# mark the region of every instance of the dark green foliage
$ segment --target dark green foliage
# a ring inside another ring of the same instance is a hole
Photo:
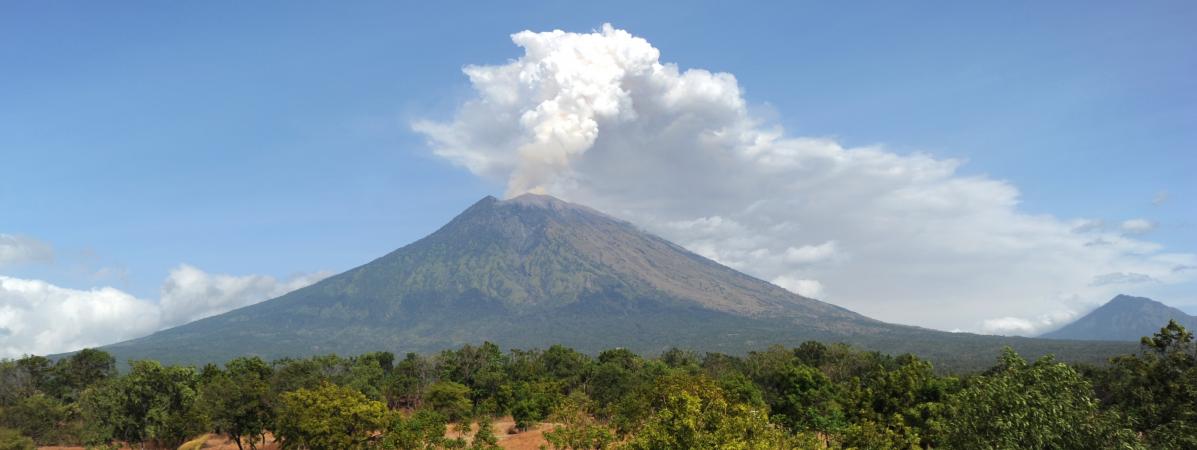
[[[215,431],[227,434],[235,441],[239,449],[243,448],[242,439],[248,437],[250,448],[256,448],[256,437],[264,434],[274,421],[269,384],[273,374],[272,368],[258,357],[241,357],[233,360],[226,364],[226,370],[204,370],[200,387],[200,402]]]
[[[942,445],[951,448],[1000,449],[1013,448],[1036,449],[1067,449],[1138,448],[1139,444],[1133,432],[1122,427],[1117,417],[1100,411],[1089,382],[1073,369],[1046,356],[1030,364],[1009,349],[990,373],[969,379],[966,387],[948,400],[942,432]]]
[[[471,415],[472,405],[469,398],[470,390],[465,385],[451,381],[440,381],[430,386],[424,402],[426,407],[442,415],[451,421],[458,422]]]
[[[191,437],[207,429],[206,419],[199,408],[197,390],[198,374],[191,367],[163,366],[158,361],[133,361],[131,372],[127,375],[99,385],[85,393],[82,402],[84,412],[84,422],[89,426],[89,443],[107,443],[115,440],[133,443],[151,443],[161,446],[176,447]]]
[[[1108,369],[1094,371],[1098,393],[1107,407],[1121,411],[1129,417],[1136,430],[1144,433],[1153,448],[1180,449],[1197,448],[1197,348],[1192,333],[1174,320],[1153,336],[1143,337],[1141,354],[1115,358]]]

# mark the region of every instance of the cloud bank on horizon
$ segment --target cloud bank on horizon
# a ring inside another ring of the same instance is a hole
[[[506,184],[508,196],[529,192],[546,193],[586,204],[637,223],[700,254],[804,295],[819,297],[879,319],[944,329],[1030,335],[1057,327],[1098,302],[1149,283],[1179,283],[1194,279],[1194,272],[1176,269],[1197,265],[1197,254],[1171,252],[1141,237],[1155,228],[1152,222],[1134,217],[1113,228],[1092,220],[1059,218],[1019,211],[1019,189],[1004,180],[960,174],[961,161],[921,153],[900,154],[881,146],[847,147],[829,138],[789,136],[783,128],[751,114],[734,75],[680,67],[660,60],[660,52],[646,40],[608,25],[592,33],[522,31],[511,36],[525,55],[501,65],[470,65],[463,69],[477,95],[461,105],[451,121],[419,120],[411,127],[425,136],[433,153],[480,176]]]
[[[99,346],[147,335],[156,331],[208,317],[279,296],[314,283],[330,275],[326,272],[299,275],[283,280],[261,275],[238,276],[208,273],[184,263],[171,271],[161,288],[158,302],[137,298],[112,286],[83,290],[60,287],[43,281],[17,278],[0,275],[0,358],[15,357],[25,354],[49,354]]]

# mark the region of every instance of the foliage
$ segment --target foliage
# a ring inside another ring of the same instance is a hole
[[[1143,338],[1141,354],[1120,357],[1113,360],[1110,368],[1096,373],[1098,392],[1106,406],[1129,416],[1137,431],[1143,432],[1152,447],[1172,449],[1197,448],[1197,346],[1194,342],[1193,334],[1175,321],[1171,322],[1153,336]]]
[[[1133,433],[1118,426],[1117,418],[1100,412],[1089,382],[1073,369],[1046,356],[1030,364],[1011,350],[1007,350],[991,373],[973,378],[966,387],[950,398],[942,429],[944,446],[952,448],[997,448],[1058,449],[1135,448],[1138,444]]]
[[[589,412],[591,401],[582,392],[576,392],[565,399],[550,419],[559,425],[544,434],[545,438],[556,450],[592,450],[609,448],[615,441],[615,435],[611,429],[594,418]]]
[[[302,388],[292,392],[283,393],[280,397],[274,431],[283,449],[307,449],[318,450],[359,449],[368,448],[373,431],[382,428],[387,412],[384,404],[369,399],[358,390],[325,383],[314,389]]]
[[[381,440],[379,444],[380,448],[388,450],[414,450],[435,449],[454,445],[445,438],[446,424],[446,419],[439,414],[427,409],[421,409],[410,415],[399,413],[392,414],[386,426]]]
[[[32,450],[36,448],[35,444],[32,438],[22,435],[19,431],[7,428],[0,428],[0,450]]]
[[[705,376],[672,375],[661,380],[655,387],[656,394],[649,402],[651,412],[637,429],[625,448],[634,450],[675,448],[696,449],[736,448],[743,449],[767,449],[786,448],[790,439],[780,428],[769,422],[766,412],[748,405],[729,402],[716,384]]]
[[[217,369],[205,372],[200,389],[200,399],[203,409],[210,419],[215,431],[228,434],[241,450],[243,438],[248,437],[251,449],[256,448],[255,437],[263,434],[273,421],[269,384],[273,372],[269,365],[257,357],[242,357],[228,362],[224,371]]]
[[[1117,358],[1107,367],[1071,367],[1043,357],[1030,364],[1009,350],[986,372],[949,377],[920,357],[861,351],[842,344],[804,343],[794,349],[778,346],[740,356],[670,349],[651,359],[626,349],[610,349],[592,357],[564,346],[504,352],[490,342],[429,355],[407,354],[401,360],[384,351],[349,357],[329,355],[266,362],[253,356],[196,369],[135,360],[126,374],[116,373],[111,356],[99,351],[83,351],[56,361],[36,356],[0,361],[0,427],[12,428],[3,442],[105,446],[117,444],[171,447],[207,432],[221,433],[253,449],[271,432],[286,449],[365,448],[399,449],[494,448],[497,442],[488,417],[511,414],[520,430],[545,420],[553,423],[544,437],[554,449],[783,448],[911,449],[916,448],[1197,448],[1197,347],[1190,332],[1172,323],[1144,341],[1140,353]],[[448,426],[467,436],[474,420],[480,424],[471,438],[445,438]]]
[[[469,397],[470,389],[462,384],[451,381],[441,381],[431,385],[425,399],[426,407],[444,416],[449,420],[455,422],[461,421],[470,415],[472,407]]]
[[[152,443],[159,446],[177,447],[191,436],[207,429],[206,421],[197,404],[197,375],[194,369],[187,367],[164,366],[154,360],[133,361],[131,370],[128,375],[98,386],[84,395],[83,408],[86,412],[84,420],[89,426],[88,441],[92,443],[107,443],[115,440],[133,443]]]

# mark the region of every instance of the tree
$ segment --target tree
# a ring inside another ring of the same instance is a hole
[[[1129,415],[1136,430],[1144,433],[1152,447],[1172,449],[1197,448],[1197,346],[1192,333],[1176,322],[1171,322],[1152,336],[1142,338],[1140,354],[1114,358],[1109,369],[1098,373],[1098,390],[1104,404]]]
[[[273,421],[273,413],[270,403],[269,381],[272,374],[270,366],[257,357],[244,357],[232,360],[226,364],[227,371],[217,371],[205,376],[206,380],[200,387],[200,398],[204,409],[216,430],[227,434],[237,443],[238,449],[242,449],[242,438],[248,437],[251,450],[256,448],[255,437],[263,434]]]
[[[460,422],[470,415],[472,407],[469,397],[470,389],[462,384],[450,381],[441,381],[431,385],[425,399],[426,407],[442,415],[452,422]]]
[[[70,406],[51,396],[39,392],[33,395],[20,400],[13,405],[3,409],[0,413],[0,426],[16,429],[22,434],[31,438],[40,445],[46,445],[66,443],[76,439],[76,424],[72,421],[74,414],[74,409]]]
[[[131,443],[153,443],[159,446],[177,447],[189,437],[207,429],[206,420],[198,408],[196,387],[197,377],[195,370],[189,367],[163,366],[153,359],[132,362],[132,368],[129,374],[85,393],[83,403],[84,418],[88,425],[88,440],[94,443],[106,443],[115,439]]]
[[[382,449],[391,450],[425,450],[438,449],[453,445],[445,438],[446,426],[446,419],[438,413],[425,409],[421,409],[410,415],[405,415],[401,413],[392,414],[381,438],[379,445]]]
[[[560,406],[551,416],[551,420],[559,425],[550,431],[543,434],[545,438],[556,450],[602,450],[610,447],[616,439],[612,430],[592,417],[587,410],[592,406],[590,401],[582,392],[575,392],[565,399]]]
[[[497,438],[494,434],[492,425],[489,419],[485,419],[479,420],[478,430],[473,434],[471,445],[471,449],[478,450],[495,450],[500,448],[497,444]]]
[[[643,423],[638,426],[625,448],[633,450],[666,449],[720,449],[724,448],[761,449],[794,448],[794,444],[784,431],[770,423],[765,411],[745,405],[728,402],[723,393],[712,380],[703,376],[668,376],[655,385],[653,396],[648,403],[651,412]]]
[[[1071,368],[1046,356],[1030,364],[1007,347],[991,374],[974,377],[965,388],[950,398],[942,429],[942,444],[949,448],[998,449],[1013,448],[1036,449],[1075,449],[1136,448],[1140,446],[1132,431],[1119,427],[1118,418],[1099,412],[1089,383]]]
[[[314,389],[302,388],[296,391],[283,393],[280,397],[275,429],[275,434],[283,449],[331,450],[368,448],[373,432],[383,427],[387,412],[384,404],[369,399],[356,389],[337,386],[329,383],[324,383]]]
[[[79,351],[66,358],[60,360],[54,367],[54,372],[58,382],[58,396],[69,402],[76,401],[84,389],[103,380],[113,377],[117,375],[115,360],[110,354],[101,350],[88,348]]]
[[[434,368],[430,361],[416,353],[408,353],[402,361],[395,365],[385,382],[383,392],[389,407],[404,407],[413,408],[418,407],[434,377]]]
[[[788,364],[779,371],[766,377],[766,390],[768,402],[775,421],[794,431],[831,431],[843,425],[845,420],[836,386],[818,369],[798,364]]]

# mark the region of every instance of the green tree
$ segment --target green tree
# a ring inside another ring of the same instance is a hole
[[[447,423],[445,417],[431,410],[421,409],[410,415],[399,413],[392,414],[389,420],[379,443],[380,447],[387,450],[429,450],[442,448],[453,445],[445,437]]]
[[[1098,373],[1098,390],[1105,404],[1130,416],[1136,430],[1143,432],[1153,448],[1178,449],[1197,448],[1197,347],[1192,333],[1176,322],[1172,321],[1157,333],[1141,340],[1142,350],[1139,354],[1114,358],[1109,369]]]
[[[797,364],[790,364],[768,377],[766,383],[766,392],[770,393],[768,402],[775,421],[784,425],[794,431],[831,431],[846,424],[836,386],[819,369]]]
[[[74,420],[75,408],[41,392],[20,400],[13,405],[3,409],[0,413],[0,426],[16,429],[22,434],[31,438],[39,445],[64,444],[77,440],[77,424]]]
[[[1116,418],[1100,412],[1090,384],[1073,369],[1046,356],[1030,364],[1007,347],[1000,359],[999,365],[988,374],[971,378],[965,388],[950,398],[942,429],[942,444],[949,448],[992,449],[1068,449],[1139,448],[1135,434],[1120,427]]]
[[[424,402],[426,407],[446,417],[449,421],[460,422],[471,414],[472,406],[469,397],[470,389],[462,384],[450,381],[441,381],[430,385]]]
[[[667,449],[763,449],[794,448],[794,444],[786,433],[769,422],[765,411],[745,405],[729,402],[715,383],[705,376],[667,376],[655,386],[653,397],[648,402],[650,414],[635,430],[632,438],[625,447],[632,450]]]
[[[226,371],[216,371],[204,376],[205,380],[200,387],[200,397],[203,407],[216,431],[228,434],[241,450],[243,438],[249,438],[250,449],[256,448],[256,436],[261,436],[273,421],[273,412],[270,402],[269,382],[273,369],[258,357],[245,357],[232,360],[226,364]]]
[[[84,418],[88,425],[88,440],[93,443],[106,443],[114,439],[130,443],[152,443],[158,446],[176,447],[189,437],[208,429],[206,421],[197,404],[197,375],[194,369],[187,367],[164,366],[153,360],[133,361],[129,374],[85,393],[82,407]]]
[[[575,392],[565,399],[559,407],[555,410],[550,419],[559,425],[544,434],[545,439],[557,450],[600,450],[609,448],[615,442],[615,435],[609,427],[596,420],[588,411],[591,407],[591,401],[581,392]]]
[[[110,354],[101,350],[88,348],[79,351],[66,358],[61,359],[54,367],[54,373],[58,380],[57,395],[69,402],[77,401],[83,390],[92,385],[117,375],[115,360]]]
[[[495,450],[500,448],[497,444],[498,440],[493,431],[493,427],[489,418],[484,418],[479,421],[478,429],[473,435],[470,448],[476,450]]]
[[[284,393],[280,396],[274,431],[282,449],[338,450],[361,449],[369,447],[373,433],[383,428],[387,412],[384,404],[369,399],[359,391],[355,389],[325,383],[314,389],[302,388],[296,391]]]

